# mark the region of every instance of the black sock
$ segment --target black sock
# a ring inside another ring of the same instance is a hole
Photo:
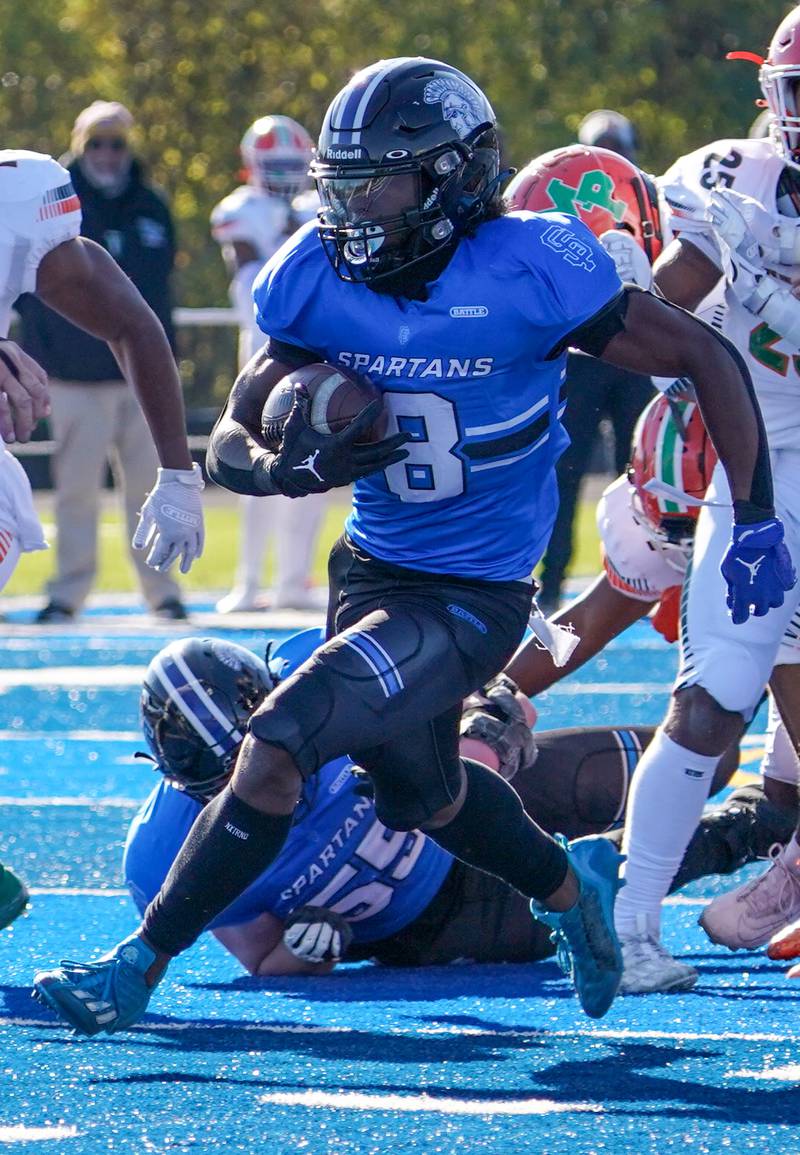
[[[192,945],[204,928],[250,885],[270,864],[282,848],[292,823],[292,817],[265,814],[239,799],[229,785],[207,805],[195,821],[158,894],[148,906],[143,919],[143,932],[152,945],[170,955],[177,955]]]
[[[468,782],[464,804],[455,819],[446,826],[425,832],[428,836],[449,852],[469,865],[496,876],[530,898],[543,899],[557,890],[566,877],[567,863],[565,851],[529,817],[514,789],[495,772],[472,760],[462,759]]]

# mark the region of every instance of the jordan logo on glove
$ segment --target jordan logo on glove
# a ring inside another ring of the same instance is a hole
[[[316,461],[319,455],[320,450],[314,450],[307,458],[298,464],[293,466],[294,471],[303,469],[312,473],[319,481],[324,483],[324,479],[317,470],[315,466]]]
[[[759,570],[764,560],[764,554],[753,562],[749,562],[740,557],[735,559],[741,564],[747,568],[750,573],[750,585],[753,585]]]
[[[780,520],[773,516],[757,522],[734,523],[732,539],[721,565],[722,574],[728,586],[727,603],[733,622],[737,624],[745,623],[751,614],[760,617],[783,604],[785,594],[795,586],[796,578],[791,556],[784,542],[784,530]]]

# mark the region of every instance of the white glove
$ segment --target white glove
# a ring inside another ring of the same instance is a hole
[[[755,199],[730,189],[717,188],[711,192],[707,207],[707,217],[714,227],[716,234],[733,250],[755,263],[763,266],[765,262],[780,262],[780,245],[774,218]]]
[[[28,441],[37,422],[51,412],[46,372],[14,342],[0,337],[0,436],[4,442]]]
[[[343,957],[353,938],[352,931],[347,921],[334,911],[326,908],[307,905],[294,910],[287,919],[283,936],[284,945],[296,957],[310,963],[337,962]]]
[[[630,232],[623,229],[607,230],[598,236],[599,241],[615,263],[617,272],[621,280],[633,283],[644,289],[650,289],[652,282],[652,270],[647,257]]]
[[[759,291],[759,286],[768,276],[762,257],[762,249],[749,229],[745,219],[736,206],[722,200],[715,202],[713,193],[709,207],[709,214],[716,231],[721,253],[725,276],[735,295],[745,308],[757,314],[765,302]]]
[[[205,487],[200,467],[194,463],[192,470],[158,469],[156,486],[149,494],[140,512],[140,519],[131,543],[135,549],[150,549],[145,561],[150,567],[165,573],[180,556],[180,571],[185,574],[202,554],[204,542],[204,528],[200,492]]]

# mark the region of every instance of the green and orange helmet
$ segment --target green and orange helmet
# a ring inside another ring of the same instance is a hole
[[[703,499],[717,461],[717,456],[695,401],[673,399],[659,393],[640,414],[633,436],[632,459],[628,474],[633,515],[654,543],[662,549],[676,548],[682,551],[688,550],[692,543],[700,508],[695,502]],[[654,481],[663,485],[663,490],[652,490],[647,485]]]
[[[624,157],[607,149],[577,144],[551,151],[533,159],[516,175],[507,188],[505,198],[512,209],[546,212],[558,211],[577,216],[597,237],[608,230],[625,229],[631,233],[652,264],[663,248],[663,235],[656,187],[653,179]]]

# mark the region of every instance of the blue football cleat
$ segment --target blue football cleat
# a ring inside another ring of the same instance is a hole
[[[34,978],[33,996],[47,1005],[79,1034],[91,1036],[104,1032],[110,1034],[126,1029],[139,1020],[144,1013],[155,985],[150,988],[145,981],[145,974],[155,959],[155,953],[136,934],[116,946],[109,954],[94,962],[84,963],[62,960],[58,968],[37,973]]]
[[[567,911],[555,912],[545,909],[536,900],[531,900],[531,911],[535,917],[553,928],[551,939],[557,947],[557,962],[573,980],[582,1008],[592,1018],[602,1018],[612,1005],[620,984],[623,968],[621,949],[614,927],[613,910],[616,893],[624,883],[619,878],[619,868],[624,859],[608,840],[596,837],[585,837],[570,843],[560,834],[557,839],[567,852],[570,865],[578,880],[580,891],[577,903]]]
[[[0,929],[7,927],[24,911],[29,899],[29,893],[24,883],[10,870],[0,865]]]

